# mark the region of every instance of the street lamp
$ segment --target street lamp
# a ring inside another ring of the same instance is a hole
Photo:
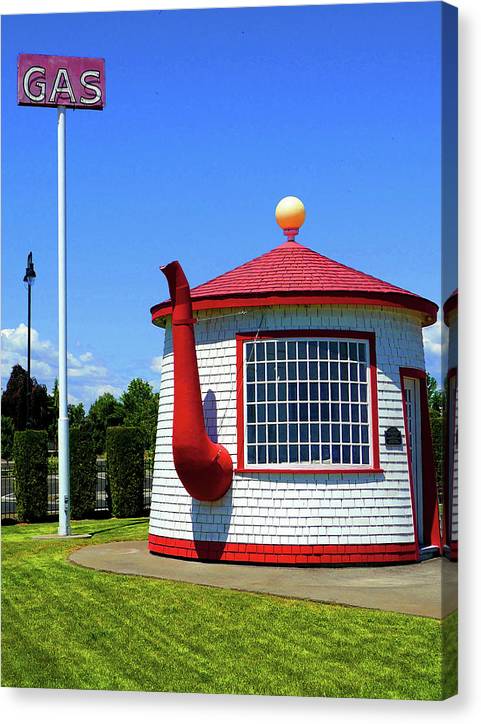
[[[31,378],[30,376],[31,362],[31,290],[35,281],[36,275],[32,258],[32,252],[28,253],[26,272],[23,280],[28,291],[28,325],[27,358],[27,387],[26,410],[26,428],[30,427]]]

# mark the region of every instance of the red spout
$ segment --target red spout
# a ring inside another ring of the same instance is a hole
[[[194,323],[189,285],[181,266],[177,260],[161,268],[168,281],[172,305],[172,328],[174,363],[173,457],[176,471],[187,492],[195,499],[203,501],[215,501],[226,493],[232,483],[233,467],[231,456],[223,446],[212,441],[207,434],[204,420],[196,351],[195,346]]]

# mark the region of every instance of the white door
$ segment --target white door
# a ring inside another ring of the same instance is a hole
[[[404,378],[404,388],[410,452],[411,467],[413,479],[415,507],[416,506],[417,529],[419,544],[423,545],[423,494],[422,461],[421,426],[420,403],[420,384],[418,379],[410,378]]]

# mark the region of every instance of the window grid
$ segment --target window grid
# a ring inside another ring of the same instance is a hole
[[[369,346],[367,340],[348,338],[310,337],[254,340],[244,342],[244,380],[245,458],[249,466],[308,467],[369,467],[372,461],[369,361]]]

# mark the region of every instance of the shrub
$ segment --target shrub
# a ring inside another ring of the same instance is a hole
[[[25,430],[15,432],[13,451],[15,466],[15,493],[17,505],[17,516],[20,521],[32,522],[44,519],[47,515],[48,503],[48,436],[46,431]]]
[[[126,427],[112,427],[107,429],[106,443],[107,463],[107,475],[109,486],[109,492],[112,514],[116,517],[134,517],[143,513],[144,463],[144,449],[141,432],[138,428]]]
[[[59,467],[58,456],[53,455],[49,455],[48,460],[48,474],[49,476],[58,475],[59,471]]]
[[[12,418],[7,416],[1,415],[1,457],[5,460],[11,460],[13,453],[13,443],[15,430]]]
[[[97,471],[96,456],[93,441],[89,431],[85,427],[73,426],[70,431],[70,473],[71,515],[72,519],[80,519],[92,516],[95,511],[96,499]]]

